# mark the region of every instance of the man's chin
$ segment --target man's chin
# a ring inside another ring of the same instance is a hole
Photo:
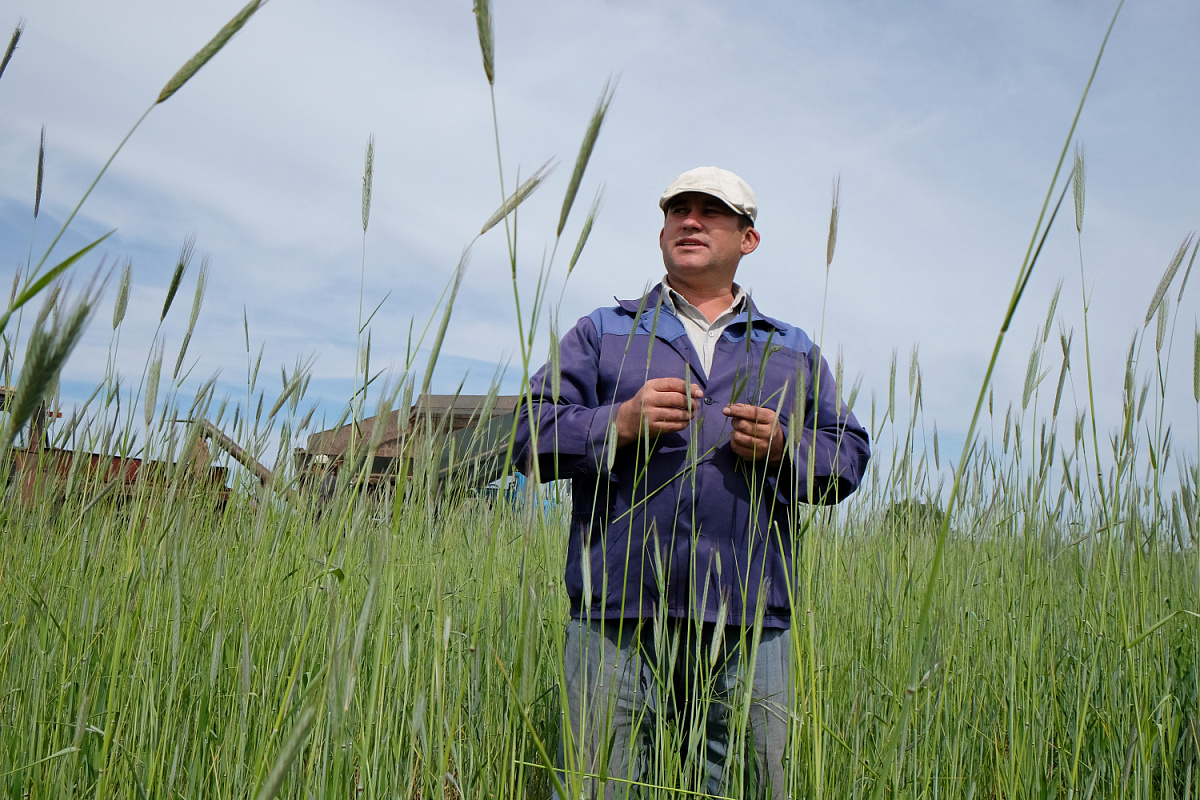
[[[708,248],[701,246],[677,246],[672,250],[676,260],[703,259],[707,259],[709,252]]]
[[[682,258],[672,258],[666,265],[668,274],[682,276],[699,274],[705,272],[710,265],[707,259],[702,254],[688,253]]]

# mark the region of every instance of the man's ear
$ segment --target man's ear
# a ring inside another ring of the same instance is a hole
[[[744,256],[753,252],[758,246],[761,240],[761,237],[757,229],[753,227],[748,227],[743,232],[743,238],[741,244],[741,254]]]

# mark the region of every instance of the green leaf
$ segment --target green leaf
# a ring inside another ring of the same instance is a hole
[[[9,771],[0,775],[0,777],[6,777],[49,761],[62,756],[72,754],[80,751],[80,748],[73,746],[69,746],[49,755],[25,765]]]
[[[113,230],[86,246],[46,272],[43,276],[27,287],[14,301],[8,310],[0,318],[0,333],[4,330],[13,312],[20,308],[89,252],[114,233],[116,229]]]
[[[316,710],[311,704],[303,708],[287,740],[281,749],[271,770],[256,796],[257,800],[270,800],[276,796],[282,785],[284,778],[299,754],[317,717]]]

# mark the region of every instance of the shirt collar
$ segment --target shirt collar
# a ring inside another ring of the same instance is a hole
[[[691,309],[701,316],[704,315],[675,289],[671,287],[668,276],[664,276],[661,286],[666,290],[663,299],[663,305],[667,307],[678,316],[683,309]],[[735,282],[732,286],[734,298],[729,308],[724,311],[718,318],[723,317],[731,313],[740,314],[744,310],[746,302],[748,296],[742,287]]]
[[[653,287],[642,297],[623,300],[614,296],[614,301],[628,314],[638,317],[647,311],[653,313],[664,287],[660,284]],[[747,294],[745,300],[745,308],[743,313],[749,313],[749,321],[756,327],[767,327],[782,331],[788,330],[790,326],[776,319],[762,315],[756,306],[752,298]],[[663,295],[663,305],[667,305],[667,297]]]

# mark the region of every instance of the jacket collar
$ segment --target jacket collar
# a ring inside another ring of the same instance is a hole
[[[643,318],[639,324],[648,328],[663,289],[661,281],[641,298],[626,300],[615,298],[620,307],[632,316],[637,316],[641,308]],[[781,321],[761,315],[751,296],[747,292],[745,309],[731,324],[745,324],[749,321],[753,326],[770,330],[785,331],[790,327]],[[674,317],[669,306],[665,304],[662,311]]]

